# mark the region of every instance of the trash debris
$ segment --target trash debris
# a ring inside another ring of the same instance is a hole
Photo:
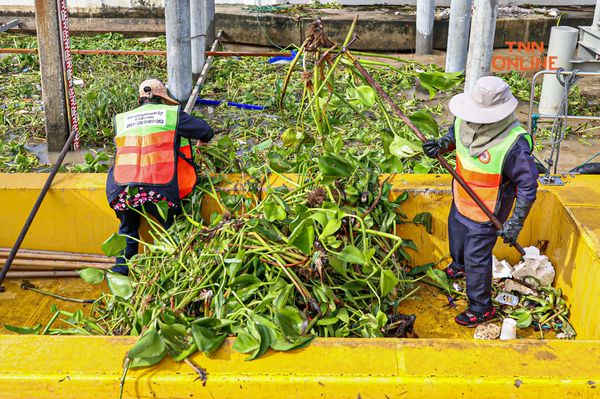
[[[480,325],[476,327],[474,335],[475,339],[487,340],[491,340],[496,339],[500,336],[501,332],[501,328],[499,325],[492,323],[486,323]]]
[[[497,295],[496,300],[501,304],[512,306],[516,306],[519,302],[519,298],[517,296],[504,292],[502,292]]]
[[[526,253],[523,258],[525,260],[514,266],[512,276],[520,280],[525,280],[525,278],[529,276],[534,277],[532,285],[536,287],[540,286],[547,286],[552,284],[555,276],[555,270],[547,256],[541,255],[539,249],[535,247],[524,248]]]
[[[493,272],[492,276],[494,279],[507,278],[511,278],[513,270],[510,264],[505,260],[500,261],[494,256],[492,256],[493,262]]]
[[[511,279],[507,279],[504,286],[504,290],[508,292],[516,292],[520,293],[524,295],[535,295],[535,292],[531,289]]]
[[[516,332],[517,322],[515,319],[509,318],[504,318],[503,322],[500,335],[500,339],[503,340],[507,340],[516,339]]]

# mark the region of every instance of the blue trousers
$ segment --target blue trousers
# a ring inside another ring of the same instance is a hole
[[[491,296],[492,290],[492,251],[497,239],[495,227],[488,225],[466,225],[457,218],[458,212],[452,204],[448,222],[448,230],[450,249],[453,264],[457,269],[464,270],[466,275],[466,287],[470,310],[481,313],[491,310],[492,306]]]
[[[128,209],[124,211],[116,211],[116,214],[120,221],[118,233],[126,236],[126,247],[122,255],[116,258],[116,265],[124,265],[126,261],[138,253],[138,243],[135,239],[139,239],[139,231],[142,215],[134,209]],[[161,216],[155,204],[153,203],[145,203],[139,211],[145,211],[146,214],[153,217],[163,228],[168,229],[172,224],[175,216],[177,212],[172,208],[169,209],[166,220]]]

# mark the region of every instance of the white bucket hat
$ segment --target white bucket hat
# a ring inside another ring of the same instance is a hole
[[[512,94],[509,85],[498,77],[490,76],[486,76],[477,80],[476,85],[472,90],[457,95],[452,98],[449,103],[449,108],[452,113],[459,118],[467,122],[487,124],[497,122],[509,116],[517,107],[518,101]]]

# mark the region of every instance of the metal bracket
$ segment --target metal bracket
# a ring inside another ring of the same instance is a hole
[[[549,186],[564,186],[565,183],[563,181],[559,176],[540,176],[538,180],[539,180],[542,185]]]
[[[6,23],[0,23],[0,33],[8,30],[11,29],[20,24],[20,20],[16,19]]]

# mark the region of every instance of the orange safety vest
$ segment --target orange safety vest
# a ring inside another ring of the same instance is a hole
[[[492,213],[496,214],[500,203],[500,187],[502,183],[502,174],[505,157],[522,134],[527,139],[532,149],[532,139],[525,129],[519,125],[513,128],[504,140],[478,156],[470,156],[469,151],[462,143],[460,139],[460,130],[461,120],[456,117],[454,125],[456,148],[456,171]],[[457,182],[453,180],[453,194],[455,206],[460,214],[476,222],[483,223],[490,220],[463,188]]]
[[[177,184],[180,199],[188,195],[192,190],[196,182],[197,177],[193,163],[191,145],[188,139],[180,137],[180,144],[178,149],[176,131],[180,106],[172,106],[161,104],[145,104],[131,111],[116,115],[114,120],[116,152],[114,171],[114,179],[118,185],[146,185],[165,186]]]

